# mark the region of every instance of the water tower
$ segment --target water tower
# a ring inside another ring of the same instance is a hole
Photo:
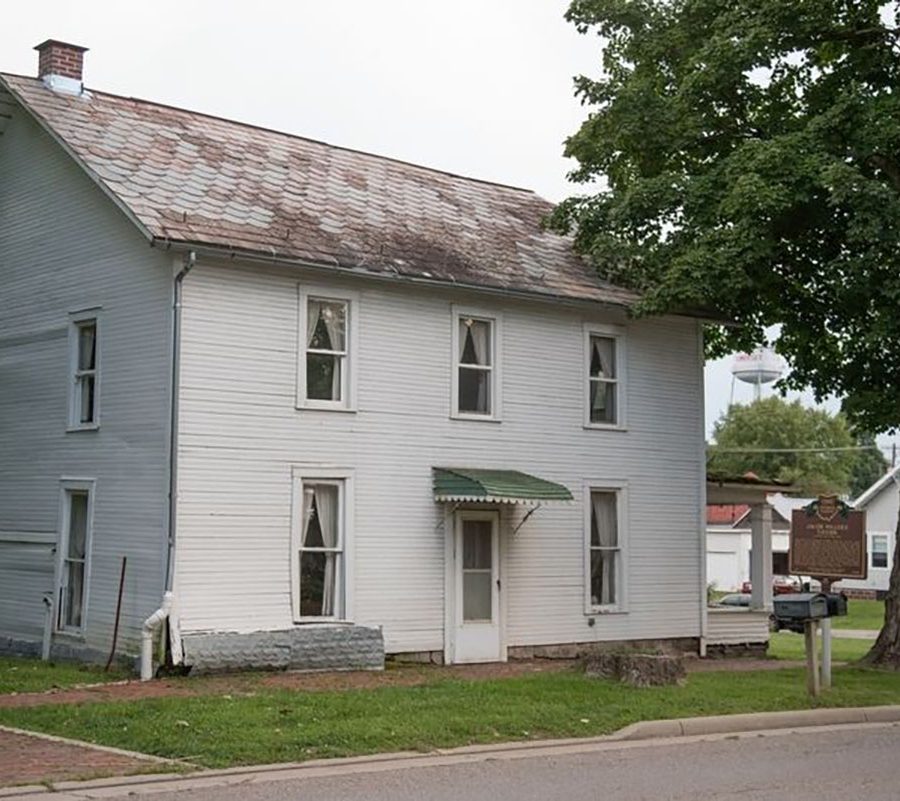
[[[734,379],[754,385],[754,400],[760,400],[762,385],[774,382],[783,374],[785,367],[784,360],[769,348],[759,348],[750,353],[739,353],[734,356],[731,371],[733,376],[731,398],[733,403],[734,385]]]

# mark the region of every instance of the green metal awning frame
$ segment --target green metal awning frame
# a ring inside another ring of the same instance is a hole
[[[519,471],[508,470],[473,468],[433,467],[434,499],[439,502],[464,503],[497,503],[535,505],[551,502],[568,502],[573,500],[572,493],[564,485],[536,477]]]

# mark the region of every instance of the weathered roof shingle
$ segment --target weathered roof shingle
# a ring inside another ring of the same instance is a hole
[[[392,275],[626,305],[636,296],[601,280],[590,266],[574,254],[569,239],[541,230],[541,221],[553,206],[532,192],[476,180],[197,113],[93,91],[84,98],[51,92],[37,79],[2,74],[0,81],[82,162],[154,238]]]

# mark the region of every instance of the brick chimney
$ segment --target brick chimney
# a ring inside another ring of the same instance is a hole
[[[39,52],[39,63],[38,76],[49,89],[65,93],[80,95],[83,91],[83,55],[87,48],[50,39],[34,47]]]

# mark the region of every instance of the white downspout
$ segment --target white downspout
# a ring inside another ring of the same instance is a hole
[[[141,681],[147,681],[153,678],[153,646],[156,634],[170,614],[173,606],[174,594],[168,590],[164,595],[162,606],[149,616],[144,622],[142,627],[141,662],[140,677]]]

